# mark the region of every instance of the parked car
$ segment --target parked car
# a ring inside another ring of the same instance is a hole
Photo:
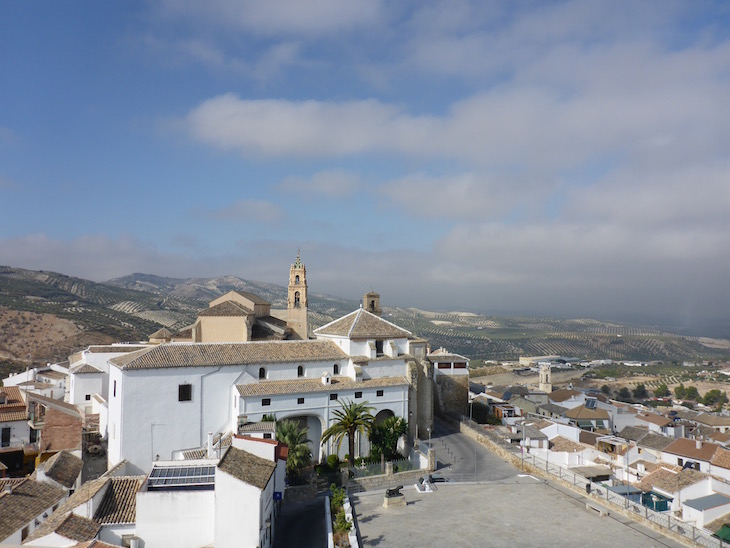
[[[439,473],[434,473],[436,474],[430,474],[428,477],[428,481],[431,483],[445,482],[449,482],[450,480],[449,478]]]

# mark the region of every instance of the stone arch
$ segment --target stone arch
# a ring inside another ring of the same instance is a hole
[[[375,424],[381,424],[387,419],[395,416],[395,414],[392,410],[388,409],[384,409],[380,411],[375,415]]]
[[[321,415],[314,413],[301,413],[291,412],[287,414],[276,415],[278,420],[294,420],[299,422],[300,426],[307,428],[307,437],[310,441],[308,444],[312,453],[312,463],[319,463],[322,457],[320,450],[320,442],[322,434],[325,429],[324,419]]]

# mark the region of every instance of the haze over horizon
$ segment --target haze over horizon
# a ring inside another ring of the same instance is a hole
[[[384,304],[428,309],[626,320],[635,318],[692,331],[715,325],[713,336],[730,335],[730,6],[725,2],[486,2],[440,1],[390,3],[374,0],[152,2],[138,0],[122,3],[7,2],[0,20],[0,67],[7,83],[0,90],[0,265],[55,271],[98,281],[140,272],[178,278],[231,275],[283,285],[299,247],[312,291],[356,299],[372,287],[384,296]]]

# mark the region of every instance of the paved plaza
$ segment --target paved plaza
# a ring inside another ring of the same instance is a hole
[[[403,490],[407,503],[405,507],[383,509],[383,491],[354,494],[353,500],[363,546],[402,547],[546,546],[637,547],[664,546],[679,547],[684,545],[612,511],[606,518],[585,507],[587,499],[576,493],[528,476],[521,476],[516,473],[513,477],[497,481],[477,484],[438,484],[435,492],[422,494],[409,485]]]

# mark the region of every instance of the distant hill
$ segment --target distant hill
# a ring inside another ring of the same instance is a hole
[[[210,300],[231,290],[251,291],[271,302],[273,308],[286,309],[286,287],[229,276],[206,278],[178,279],[138,273],[99,283],[52,272],[0,267],[0,370],[21,369],[32,363],[63,360],[74,351],[90,344],[144,340],[162,326],[175,330],[192,323],[200,309],[207,307]],[[495,317],[459,312],[435,312],[412,308],[389,307],[383,302],[383,313],[385,318],[430,341],[432,348],[442,346],[476,360],[513,360],[522,355],[559,355],[582,358],[610,358],[616,360],[654,360],[677,361],[705,359],[715,361],[730,360],[730,345],[729,341],[685,336],[656,329],[588,319],[515,318]],[[310,290],[309,301],[310,326],[318,327],[357,308],[360,302],[316,292]]]

